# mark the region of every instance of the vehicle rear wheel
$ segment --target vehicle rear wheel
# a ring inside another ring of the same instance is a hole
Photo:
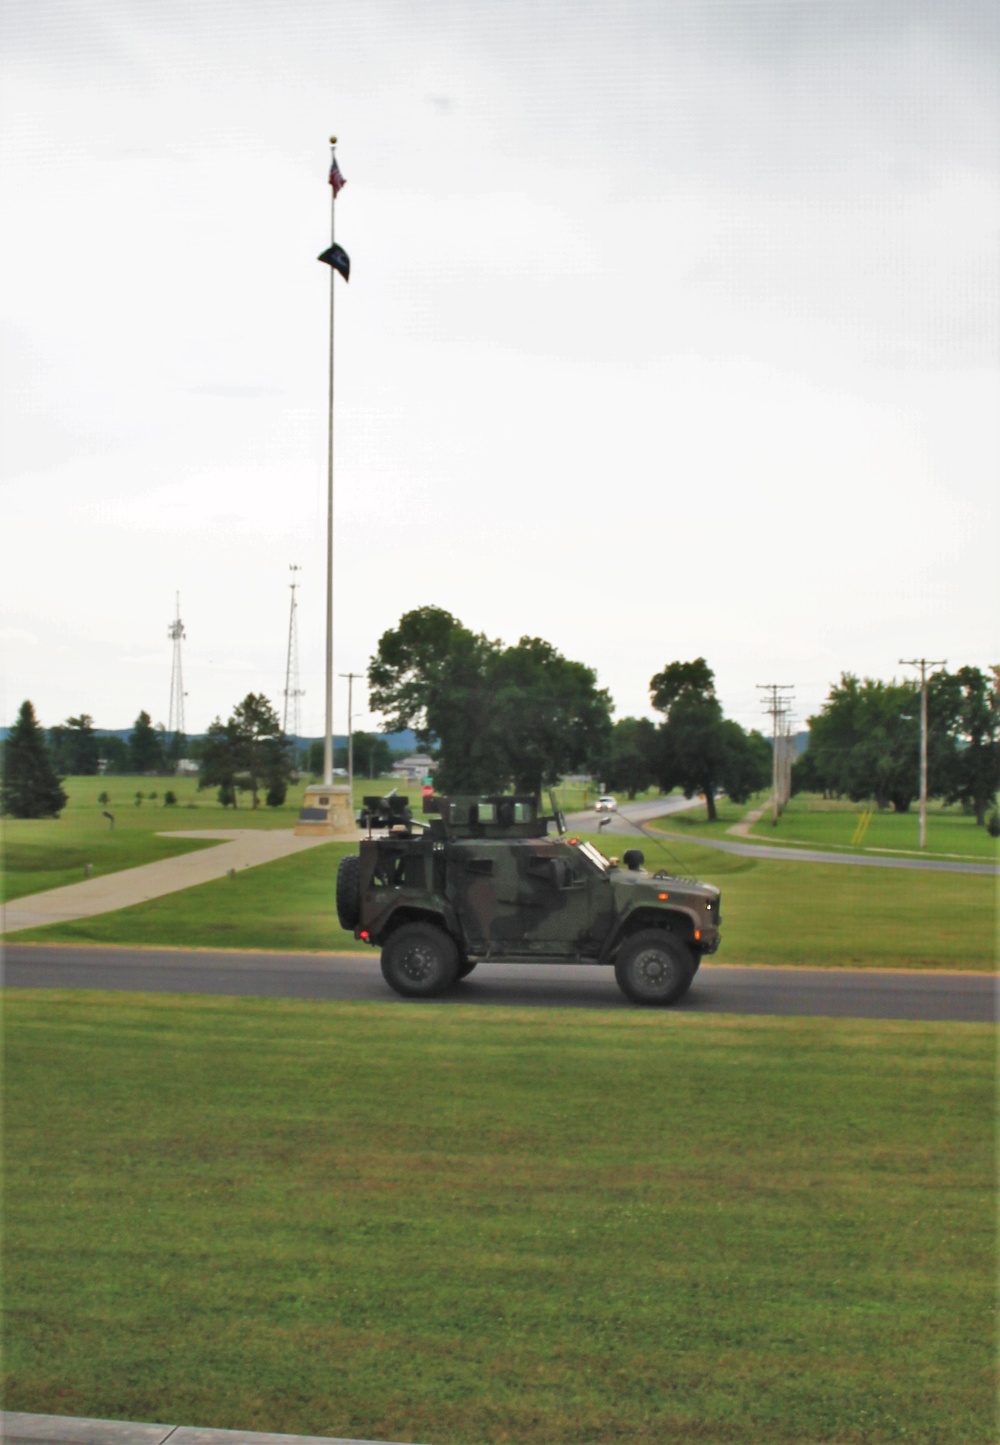
[[[341,927],[348,931],[353,931],[360,919],[361,904],[360,893],[360,857],[356,854],[343,857],[338,868],[336,887],[336,905],[338,917]]]
[[[405,997],[432,997],[444,992],[454,984],[458,975],[459,964],[457,947],[451,937],[440,928],[431,924],[411,923],[400,926],[386,942],[381,951],[381,970],[386,981],[393,990]]]
[[[686,993],[694,976],[694,962],[688,949],[680,940],[664,929],[647,929],[636,933],[621,945],[615,960],[615,975],[620,989],[632,1001],[643,1005],[666,1006],[675,1003]]]

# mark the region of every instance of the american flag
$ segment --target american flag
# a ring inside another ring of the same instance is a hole
[[[333,189],[334,198],[336,197],[342,187],[347,183],[341,173],[335,155],[331,161],[329,176],[329,183]]]

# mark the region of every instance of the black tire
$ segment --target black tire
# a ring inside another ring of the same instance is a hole
[[[336,887],[336,905],[338,918],[342,928],[348,931],[353,931],[359,922],[361,910],[360,885],[360,855],[354,854],[343,857],[338,868]]]
[[[467,961],[459,963],[457,974],[457,979],[462,979],[468,976],[477,966],[477,960]]]
[[[384,944],[381,954],[381,968],[385,980],[394,991],[405,997],[423,998],[436,996],[448,990],[456,982],[459,966],[458,949],[451,937],[440,928],[428,923],[411,923],[400,926]]]
[[[615,961],[616,980],[622,992],[634,1003],[655,1006],[668,1006],[678,1001],[687,991],[695,974],[694,961],[686,945],[665,929],[646,929],[626,939],[619,949]]]

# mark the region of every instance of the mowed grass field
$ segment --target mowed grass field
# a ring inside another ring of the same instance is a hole
[[[984,1445],[994,1437],[993,1032],[984,1026],[688,1017],[668,1013],[513,1010],[13,991],[6,1007],[5,1407],[14,1410],[456,1445],[666,1442]]]
[[[717,883],[722,889],[722,946],[715,960],[721,963],[990,971],[995,960],[996,882],[990,876],[936,873],[848,865],[772,862],[727,854],[693,844],[670,842],[662,853],[652,841],[640,839],[650,869],[662,866]],[[337,842],[110,914],[20,932],[10,937],[21,941],[272,950],[345,951],[368,948],[338,926],[334,896],[338,860],[357,845]],[[605,836],[592,840],[607,852],[612,840]]]
[[[254,812],[248,794],[240,794],[237,808],[219,805],[214,788],[199,792],[196,778],[69,777],[62,780],[70,801],[58,818],[34,820],[0,819],[0,895],[9,901],[82,880],[87,876],[100,876],[197,849],[216,846],[210,841],[160,835],[187,831],[227,829],[294,829],[309,779],[305,778],[290,786],[285,803],[276,809],[263,805]],[[358,778],[354,784],[354,803],[359,809],[365,793],[387,793],[394,785],[389,777],[374,781]],[[178,801],[169,807],[163,802],[166,791],[172,791]],[[417,803],[421,791],[418,786],[407,794]],[[104,791],[110,796],[107,804],[98,801]]]
[[[755,809],[764,808],[764,815],[750,827],[749,840],[791,846],[800,845],[861,854],[875,852],[969,861],[1000,862],[1000,843],[959,808],[932,802],[928,810],[927,849],[919,850],[919,811],[916,804],[908,814],[874,810],[845,800],[829,800],[810,794],[796,796],[783,808],[776,825],[772,823],[768,792],[762,792],[745,805],[736,805],[724,797],[717,801],[718,821],[710,825],[706,820],[704,804],[663,819],[658,825],[663,830],[690,840],[699,837],[726,838],[728,828]]]
[[[2,819],[2,894],[8,901],[85,879],[87,864],[95,877],[211,845],[208,841],[159,836],[162,832],[229,828],[294,828],[305,783],[293,787],[283,807],[250,809],[248,795],[242,795],[238,809],[224,808],[216,801],[216,789],[198,792],[196,779],[120,777],[69,777],[62,781],[70,800],[58,819]],[[173,806],[165,806],[163,798],[171,789],[179,801]],[[110,796],[107,804],[97,801],[104,791]],[[107,811],[114,817],[114,827],[104,815]],[[140,791],[144,796],[137,805],[135,795]]]

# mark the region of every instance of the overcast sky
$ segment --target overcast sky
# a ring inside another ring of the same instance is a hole
[[[300,564],[302,731],[322,732],[328,271],[314,259],[329,241],[328,136],[348,183],[336,203],[337,238],[352,256],[351,282],[337,291],[335,671],[363,673],[382,633],[413,607],[435,603],[493,638],[540,636],[596,669],[621,715],[649,714],[648,679],[671,659],[708,658],[726,711],[748,726],[762,724],[760,683],[793,684],[799,726],[843,670],[889,678],[903,656],[985,664],[997,659],[997,9],[989,0],[495,0],[240,0],[5,0],[3,97],[4,285],[3,723],[30,697],[46,726],[86,710],[100,727],[127,727],[141,708],[167,723],[174,593],[181,592],[188,731],[199,731],[252,689],[282,705],[291,563]],[[346,731],[346,684],[338,683],[334,727]],[[358,685],[355,726],[376,725]]]

